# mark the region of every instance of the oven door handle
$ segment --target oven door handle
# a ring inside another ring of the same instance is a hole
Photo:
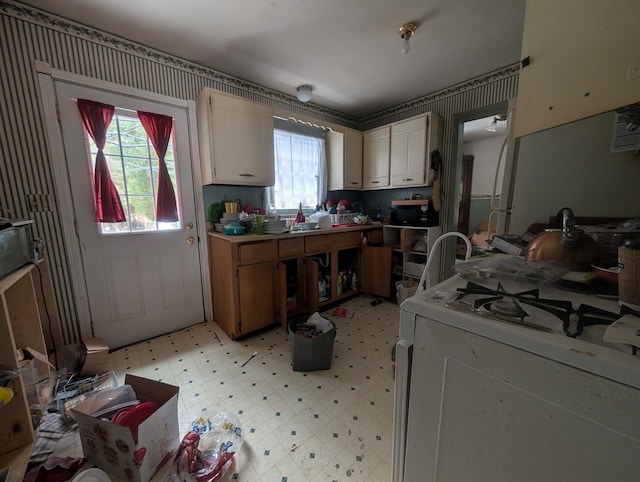
[[[404,476],[409,403],[410,397],[411,372],[413,344],[406,340],[401,339],[396,343],[395,358],[395,379],[394,402],[393,432],[392,445],[392,482],[404,482]]]

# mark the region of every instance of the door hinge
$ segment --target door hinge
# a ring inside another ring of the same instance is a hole
[[[59,105],[56,101],[56,114],[58,123],[61,124],[61,115]]]

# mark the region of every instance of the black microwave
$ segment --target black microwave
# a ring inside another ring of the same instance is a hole
[[[34,261],[35,257],[33,251],[34,244],[31,220],[23,220],[0,218],[0,279],[24,265]]]
[[[439,225],[439,213],[435,211],[429,199],[420,199],[418,200],[393,200],[391,204],[391,217],[390,224],[400,226],[411,226],[422,227],[435,226]]]

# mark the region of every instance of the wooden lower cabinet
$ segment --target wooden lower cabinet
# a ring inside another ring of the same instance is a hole
[[[364,231],[332,232],[258,241],[258,236],[246,241],[217,235],[209,235],[209,257],[214,316],[215,322],[234,340],[277,323],[286,328],[290,318],[318,312],[323,306],[338,302],[359,292],[365,292],[376,296],[389,297],[391,292],[391,267],[392,245],[383,245],[382,227]],[[362,236],[367,238],[366,246],[362,242]]]
[[[276,323],[275,297],[276,275],[276,259],[277,251],[275,241],[260,242],[243,244],[233,243],[223,238],[209,236],[209,256],[214,318],[217,323],[233,340]]]

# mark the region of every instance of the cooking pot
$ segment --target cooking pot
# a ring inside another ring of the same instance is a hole
[[[575,227],[575,218],[573,212],[570,208],[563,208],[558,213],[557,217],[562,219],[562,229],[547,229],[538,235],[529,243],[525,252],[525,260],[532,261],[555,260],[568,269],[578,271],[590,271],[592,262],[600,256],[600,248],[596,241]]]

